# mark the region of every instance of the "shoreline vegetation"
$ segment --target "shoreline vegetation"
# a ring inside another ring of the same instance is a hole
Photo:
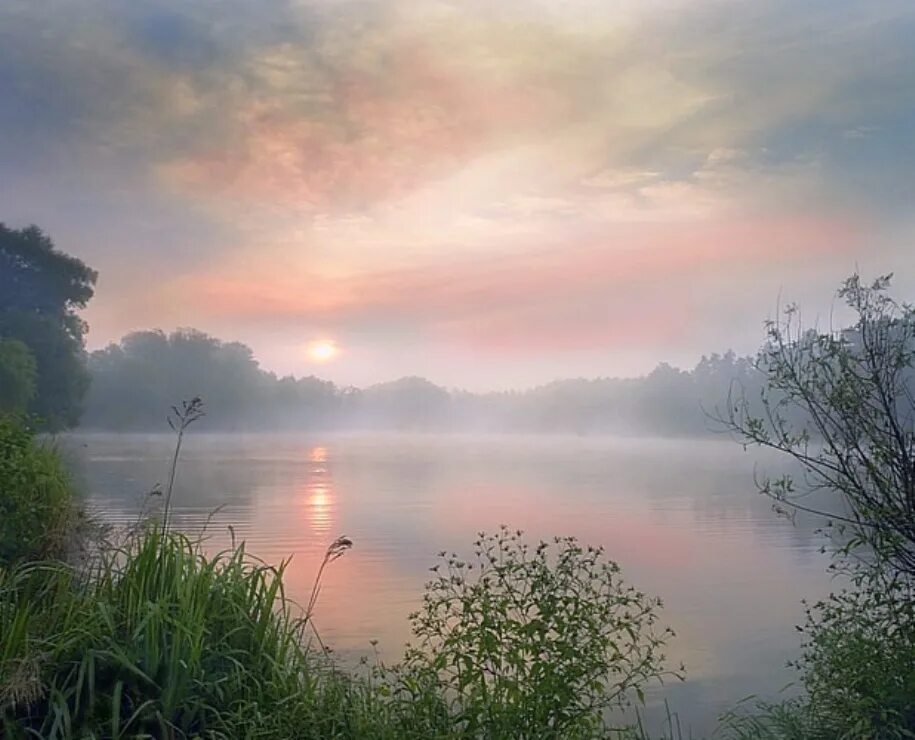
[[[288,602],[283,587],[284,564],[263,563],[240,542],[221,554],[207,555],[199,542],[171,527],[170,511],[184,433],[203,418],[199,398],[173,408],[170,422],[177,440],[161,514],[121,533],[83,528],[67,474],[55,450],[36,435],[76,426],[91,376],[95,381],[84,422],[103,419],[117,429],[144,428],[174,399],[206,390],[213,429],[234,429],[242,419],[283,429],[300,423],[306,410],[315,428],[353,423],[421,431],[463,422],[476,431],[519,429],[569,432],[674,430],[674,435],[714,424],[746,445],[776,451],[800,464],[802,475],[756,480],[779,514],[809,513],[822,519],[823,547],[849,586],[808,607],[796,662],[800,696],[775,704],[747,701],[723,716],[715,737],[754,740],[899,740],[915,736],[915,307],[890,298],[888,276],[866,285],[854,274],[837,293],[857,318],[846,330],[824,332],[801,326],[795,306],[767,325],[766,341],[755,359],[720,357],[704,361],[690,374],[663,366],[642,381],[567,381],[524,394],[461,395],[413,378],[360,391],[336,387],[315,379],[278,379],[260,370],[248,349],[194,332],[140,333],[87,359],[79,310],[91,299],[97,275],[83,263],[58,251],[37,227],[16,231],[0,225],[0,616],[0,728],[9,738],[432,738],[474,740],[509,738],[648,738],[640,723],[623,727],[620,710],[642,705],[645,688],[682,677],[684,670],[666,665],[663,646],[673,635],[662,627],[661,602],[628,585],[603,550],[560,537],[533,544],[509,528],[478,534],[469,556],[443,552],[410,623],[415,638],[399,663],[367,665],[360,675],[336,667],[311,619],[323,573],[353,545],[345,536],[331,544],[304,610]],[[670,713],[661,735],[679,740],[690,735]],[[832,497],[828,511],[811,507],[812,491]]]
[[[213,431],[316,430],[325,431],[358,431],[362,430],[491,433],[636,434],[674,437],[714,435],[715,428],[708,418],[722,401],[722,390],[736,384],[756,395],[765,381],[751,359],[728,352],[705,357],[688,372],[663,363],[643,378],[563,379],[527,390],[479,393],[439,386],[422,377],[408,377],[363,388],[343,387],[316,377],[280,377],[260,367],[251,349],[239,342],[225,342],[192,328],[169,332],[139,331],[87,356],[91,382],[80,427],[92,431],[151,431],[161,429],[161,409],[205,386],[212,413],[205,426]]]
[[[175,409],[171,421],[177,437],[168,488],[162,492],[161,515],[92,544],[92,557],[68,561],[65,549],[30,545],[0,563],[0,716],[5,737],[219,737],[312,738],[641,737],[638,726],[620,727],[618,711],[644,701],[645,687],[683,674],[664,668],[663,646],[672,633],[659,625],[660,603],[621,581],[618,567],[598,548],[581,546],[573,537],[528,544],[520,532],[503,528],[494,534],[479,533],[469,560],[444,551],[411,622],[415,643],[395,665],[373,664],[360,675],[341,671],[333,662],[312,620],[323,571],[354,544],[341,536],[329,546],[305,608],[288,602],[283,589],[284,564],[263,564],[240,543],[217,555],[205,555],[200,542],[170,528],[169,511],[184,430],[203,414],[198,398]],[[30,456],[57,472],[60,464],[52,450],[34,441],[31,431],[7,419]],[[40,501],[50,490],[40,487],[32,498]]]

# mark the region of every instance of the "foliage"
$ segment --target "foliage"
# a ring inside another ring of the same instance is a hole
[[[801,658],[797,662],[803,695],[780,704],[758,706],[756,713],[733,712],[724,719],[731,736],[742,738],[899,738],[915,736],[915,461],[915,307],[895,302],[887,293],[891,279],[887,275],[866,286],[856,274],[846,281],[838,294],[858,317],[851,329],[835,332],[806,331],[799,324],[797,307],[790,306],[783,321],[768,323],[768,340],[756,363],[768,380],[761,396],[762,414],[753,414],[744,395],[731,405],[727,423],[745,442],[784,452],[801,465],[805,476],[799,485],[792,476],[762,480],[761,491],[773,498],[781,511],[809,511],[826,517],[836,559],[831,568],[847,579],[850,586],[809,607]],[[821,490],[839,499],[823,510],[813,506],[803,496]]]
[[[78,420],[83,396],[88,386],[83,345],[85,325],[75,312],[84,307],[92,296],[96,273],[79,260],[57,250],[49,238],[37,226],[15,231],[0,223],[0,337],[19,340],[28,346],[34,358],[37,374],[36,390],[29,411],[52,428],[71,426]]]
[[[503,528],[496,534],[478,536],[473,563],[442,553],[443,565],[433,568],[437,576],[426,586],[422,609],[410,617],[417,644],[409,649],[402,664],[382,672],[395,699],[415,704],[416,696],[432,693],[443,698],[464,737],[602,737],[608,729],[605,722],[608,712],[629,704],[635,698],[643,700],[643,686],[666,675],[661,650],[670,630],[656,630],[659,601],[650,599],[621,581],[617,564],[604,560],[602,549],[581,546],[572,538],[556,538],[551,545],[543,542],[532,548],[523,542],[521,532]],[[432,708],[445,713],[445,706]]]
[[[303,624],[288,615],[281,589],[282,567],[273,569],[248,558],[242,548],[209,560],[186,538],[154,526],[122,548],[109,551],[85,581],[64,564],[41,564],[15,569],[5,576],[0,597],[0,630],[5,636],[0,674],[3,719],[10,734],[28,730],[42,737],[124,736],[183,737],[201,735],[220,737],[282,737],[286,715],[278,710],[295,697],[313,695],[315,678],[302,651]]]
[[[283,592],[284,563],[275,568],[248,556],[243,543],[215,556],[206,556],[199,543],[171,530],[168,511],[184,432],[204,414],[201,400],[197,398],[174,407],[169,421],[177,436],[163,520],[128,530],[121,545],[109,540],[80,569],[60,561],[17,561],[0,571],[0,726],[8,737],[417,738],[507,738],[644,737],[639,728],[610,728],[607,714],[643,697],[645,683],[664,677],[662,648],[669,631],[656,629],[659,604],[621,582],[618,567],[595,548],[584,548],[568,537],[532,549],[506,528],[476,541],[476,566],[447,557],[447,570],[427,585],[423,609],[411,617],[417,643],[395,667],[378,666],[367,676],[346,675],[335,669],[311,620],[325,569],[353,546],[344,536],[329,545],[304,613],[298,616]],[[5,428],[4,478],[33,489],[31,455],[43,451],[56,466],[53,452],[37,448],[28,431],[10,422]],[[10,534],[27,532],[32,524],[13,513]]]
[[[507,640],[503,650],[473,624],[472,610],[460,621],[466,629],[443,630],[440,643],[429,629],[443,629],[417,616],[417,636],[432,650],[438,643],[446,662],[463,655],[456,668],[468,680],[457,684],[438,671],[440,659],[412,650],[402,665],[366,679],[338,672],[322,653],[309,649],[309,614],[296,618],[282,588],[284,566],[270,567],[249,556],[242,546],[209,558],[196,543],[158,525],[142,529],[123,546],[106,549],[87,576],[57,562],[24,564],[0,573],[0,716],[7,736],[65,737],[382,738],[522,738],[602,736],[600,709],[621,704],[624,692],[660,675],[657,638],[638,633],[654,624],[654,603],[618,583],[615,565],[599,563],[598,555],[563,539],[555,569],[540,564],[504,574],[511,587],[499,589],[495,571],[474,590],[488,604],[502,602],[503,613],[491,612],[485,627]],[[523,598],[545,621],[514,622],[505,598]],[[330,563],[352,544],[345,540],[328,550]],[[434,588],[427,595],[427,605],[442,598]],[[586,589],[577,597],[572,590],[580,585]],[[560,588],[552,598],[543,589]]]
[[[732,405],[728,423],[745,442],[784,451],[802,465],[806,476],[801,487],[792,476],[762,481],[762,489],[779,504],[792,509],[809,509],[802,497],[814,490],[828,490],[840,495],[836,508],[822,514],[840,525],[840,535],[848,535],[842,551],[847,554],[860,547],[910,576],[915,576],[915,426],[915,400],[912,383],[915,373],[915,309],[888,296],[889,277],[883,277],[866,287],[856,275],[848,279],[838,294],[857,315],[856,325],[846,331],[822,333],[800,327],[795,306],[788,309],[785,320],[768,324],[768,342],[756,363],[769,382],[762,395],[763,415],[752,415],[742,397]]]
[[[911,581],[869,569],[862,573],[855,587],[834,594],[811,607],[804,630],[806,637],[803,654],[797,665],[802,672],[807,698],[806,711],[819,736],[825,738],[902,738],[915,736],[915,596]]]
[[[900,579],[889,579],[869,568],[854,587],[833,594],[809,608],[806,624],[801,629],[805,637],[801,657],[795,664],[800,671],[803,696],[778,704],[760,704],[751,712],[732,712],[723,719],[728,738],[776,738],[806,740],[854,740],[867,737],[877,740],[898,740],[915,736],[915,600],[911,585]]]
[[[29,407],[30,414],[41,421],[44,426],[53,430],[74,426],[79,420],[82,410],[82,401],[90,382],[89,375],[85,366],[85,355],[81,341],[73,337],[68,330],[55,319],[33,313],[13,312],[0,312],[0,336],[15,337],[27,345],[35,358],[37,374],[36,393]]]
[[[10,339],[0,339],[0,413],[25,413],[35,394],[36,380],[36,367],[33,355],[22,341]]]
[[[159,428],[163,408],[169,408],[174,398],[189,398],[205,387],[212,414],[207,419],[214,426],[230,428],[245,422],[272,420],[277,422],[291,408],[309,408],[311,421],[321,417],[331,384],[319,381],[278,379],[260,370],[251,349],[239,343],[225,343],[196,330],[182,330],[167,334],[157,331],[136,332],[127,336],[119,343],[93,353],[88,360],[93,382],[89,395],[84,423],[89,426],[117,428]]]
[[[64,544],[72,515],[72,495],[69,481],[59,459],[53,450],[39,444],[24,423],[12,417],[0,417],[0,567],[7,563],[59,554]]]
[[[48,236],[34,225],[17,231],[0,223],[0,311],[12,310],[33,312],[45,315],[55,315],[66,321],[74,333],[83,330],[72,313],[77,309],[84,308],[92,296],[96,273],[79,260],[57,250]]]
[[[729,740],[814,740],[819,737],[816,728],[811,725],[810,718],[806,710],[807,706],[801,698],[794,698],[778,703],[755,701],[753,697],[748,697],[734,709],[727,712],[720,718],[720,724],[716,735]]]

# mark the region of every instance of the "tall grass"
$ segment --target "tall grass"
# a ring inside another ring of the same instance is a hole
[[[370,737],[345,731],[353,725],[377,725],[384,713],[368,710],[376,702],[365,683],[340,675],[318,652],[306,650],[307,619],[295,617],[282,589],[283,568],[261,563],[247,554],[243,545],[211,558],[203,554],[197,544],[156,524],[121,549],[108,552],[89,574],[80,574],[63,563],[33,563],[0,572],[0,711],[6,736],[71,737]]]
[[[36,545],[47,534],[32,520],[47,513],[40,492],[53,492],[69,502],[69,489],[55,453],[37,446],[28,430],[12,422],[0,428],[5,510],[20,514],[2,521],[14,542],[25,542],[0,570],[0,717],[3,737],[304,737],[371,736],[382,712],[368,710],[373,698],[365,683],[336,672],[320,651],[309,651],[306,635],[320,583],[316,583],[309,611],[301,615],[288,603],[282,586],[285,564],[271,567],[248,554],[243,543],[215,556],[206,555],[198,542],[170,529],[168,510],[160,522],[149,521],[127,533],[121,544],[104,543],[94,558],[75,567],[60,560],[35,561],[34,556],[54,553]],[[176,450],[169,477],[168,504],[172,496],[183,432],[203,411],[196,400],[175,410]],[[352,543],[342,538],[331,545],[321,569],[340,556]],[[30,495],[34,504],[14,509],[28,497],[9,498],[9,490]],[[370,734],[349,734],[343,729],[356,725]]]
[[[518,532],[480,538],[476,544],[479,569],[450,557],[449,569],[428,584],[423,609],[412,620],[419,647],[409,650],[403,662],[389,667],[378,664],[364,676],[342,672],[332,663],[311,621],[325,569],[353,545],[345,536],[329,545],[304,611],[289,603],[283,588],[285,563],[272,567],[249,554],[242,542],[215,556],[205,553],[199,542],[171,528],[167,515],[129,531],[120,544],[106,543],[96,557],[77,568],[61,561],[20,561],[0,569],[0,730],[8,738],[351,738],[355,739],[645,737],[638,729],[613,731],[601,712],[624,705],[626,695],[640,696],[643,683],[665,676],[659,651],[665,634],[653,631],[658,603],[619,582],[616,565],[602,560],[602,552],[560,539],[554,561],[545,542],[529,553]],[[193,402],[175,410],[176,453],[172,464],[166,504],[170,507],[183,432],[203,409]]]
[[[242,546],[209,557],[189,538],[155,523],[135,535],[124,546],[108,550],[87,574],[60,562],[26,563],[0,572],[0,713],[4,737],[79,738],[161,737],[166,738],[393,738],[610,737],[610,729],[596,723],[570,724],[567,715],[575,703],[557,705],[559,683],[537,695],[537,683],[524,688],[516,709],[508,695],[490,701],[484,693],[493,676],[480,676],[479,690],[463,683],[462,711],[455,711],[456,685],[433,670],[418,670],[416,653],[408,663],[360,677],[339,671],[321,650],[309,649],[309,616],[297,614],[283,590],[284,565],[270,567],[249,555]],[[528,655],[532,670],[559,670],[553,665]],[[513,713],[527,718],[514,734],[505,719]],[[555,708],[531,722],[529,709],[538,705]],[[339,542],[328,551],[328,563],[339,555]],[[468,697],[472,697],[475,720],[468,723]],[[582,686],[573,701],[586,699],[589,689]],[[601,656],[589,656],[590,665]]]

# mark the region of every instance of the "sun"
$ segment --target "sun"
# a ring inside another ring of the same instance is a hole
[[[339,349],[333,340],[322,339],[310,342],[307,346],[306,350],[309,358],[316,362],[327,362],[335,358],[339,353]]]

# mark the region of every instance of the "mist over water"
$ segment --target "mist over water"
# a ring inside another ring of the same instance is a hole
[[[690,738],[728,731],[717,719],[747,697],[781,703],[781,689],[800,676],[806,696],[788,712],[800,735],[835,737],[915,733],[915,176],[915,1],[725,2],[718,0],[197,0],[0,1],[0,726],[35,733],[40,723],[85,735],[163,734],[282,737],[325,720],[356,738],[378,736],[362,716],[429,734],[426,713],[464,735],[556,734],[613,686],[641,698],[639,682],[593,681],[589,666],[624,674],[633,655],[618,640],[638,632],[646,651],[630,677],[656,676],[650,614],[618,595],[574,546],[548,577],[496,563],[497,580],[480,581],[480,618],[460,601],[456,660],[440,648],[454,626],[436,617],[409,678],[443,675],[409,699],[351,679],[366,655],[397,661],[439,552],[471,555],[478,535],[505,525],[534,541],[570,536],[605,549],[633,588],[663,600],[669,669],[685,664],[686,681],[647,687],[648,737],[660,736],[667,703]],[[185,534],[218,552],[279,566],[289,599],[308,603],[328,545],[345,534],[325,574],[313,622],[337,657],[325,679],[311,643],[296,662],[272,656],[298,652],[300,633],[268,624],[270,589],[248,588],[241,568],[171,568]],[[85,575],[85,561],[39,569],[48,589],[8,587],[7,566],[38,559],[113,545],[82,521],[82,510],[123,531],[163,505],[164,488],[171,505],[137,544],[139,590],[128,588],[134,552],[112,554],[111,582]],[[537,610],[492,596],[517,574]],[[204,625],[182,658],[176,637],[191,622]],[[841,546],[830,560],[817,512]],[[831,572],[857,575],[848,601]],[[779,517],[759,485],[797,516]],[[490,658],[514,633],[527,644]],[[185,441],[172,498],[176,438]],[[52,435],[66,459],[38,449]],[[808,638],[801,674],[788,669]],[[467,584],[450,569],[443,592]],[[244,669],[227,682],[223,657]],[[83,497],[74,507],[64,467]],[[468,705],[454,709],[469,677]]]
[[[688,371],[661,362],[648,375],[632,378],[565,378],[540,386],[497,392],[474,392],[459,388],[447,388],[415,375],[363,387],[341,386],[317,377],[278,376],[260,366],[251,348],[238,342],[226,342],[196,330],[186,329],[167,334],[160,331],[135,332],[89,357],[92,381],[81,426],[94,430],[162,430],[163,414],[177,400],[203,395],[208,414],[197,427],[209,430],[370,430],[596,434],[675,436],[707,435],[723,428],[715,418],[728,403],[730,391],[735,390],[752,401],[758,399],[762,378],[750,359],[729,352],[706,355]]]
[[[832,587],[812,522],[802,519],[793,524],[776,517],[753,487],[754,462],[774,472],[778,463],[726,441],[641,439],[608,437],[361,434],[193,434],[187,439],[174,500],[175,524],[189,533],[205,531],[208,549],[214,552],[231,545],[229,525],[254,555],[274,564],[290,558],[286,581],[289,597],[306,602],[324,549],[340,533],[352,537],[356,547],[327,571],[315,619],[323,638],[347,664],[371,652],[370,640],[378,639],[383,658],[396,659],[409,636],[407,614],[416,607],[438,550],[470,554],[475,533],[505,524],[525,530],[531,539],[573,534],[586,543],[604,545],[632,585],[664,599],[663,619],[678,632],[668,650],[671,666],[683,660],[689,669],[685,684],[672,683],[650,695],[650,714],[657,720],[665,697],[698,736],[713,729],[716,716],[750,693],[770,698],[794,677],[784,663],[797,653],[799,639],[793,626],[803,620],[802,598],[816,599]],[[173,442],[169,435],[77,433],[63,439],[91,512],[116,525],[135,521],[154,483],[165,480]]]

